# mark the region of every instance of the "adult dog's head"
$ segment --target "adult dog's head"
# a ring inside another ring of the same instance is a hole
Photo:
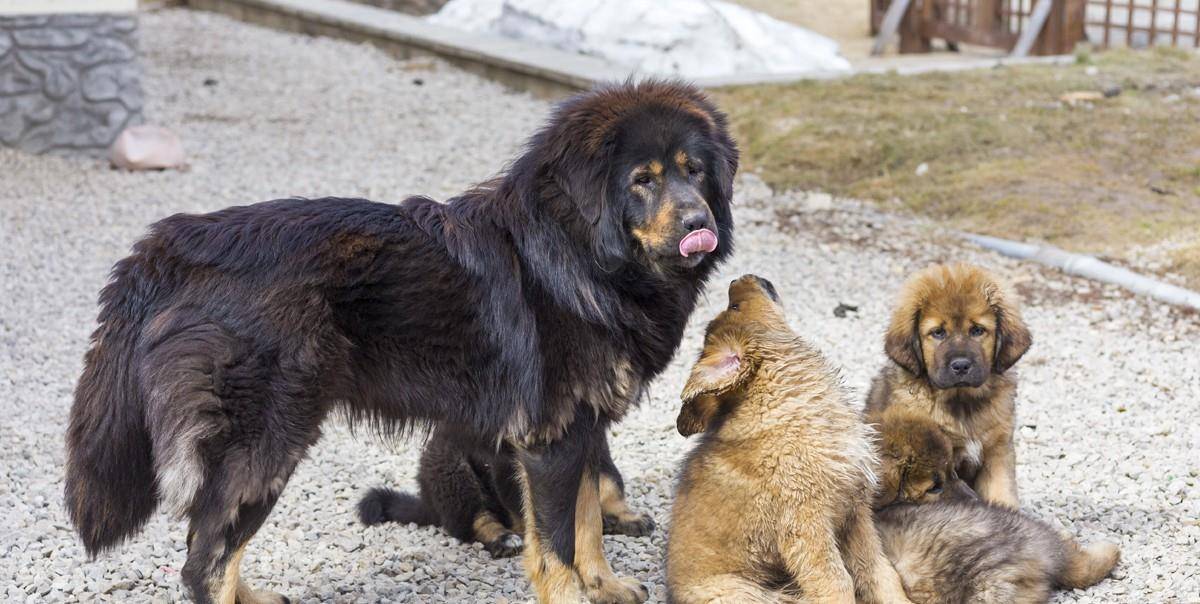
[[[775,288],[771,282],[755,275],[745,275],[730,283],[728,307],[708,324],[700,358],[693,367],[682,394],[683,406],[677,420],[677,428],[681,435],[688,436],[708,429],[713,420],[729,410],[727,406],[737,401],[739,391],[753,379],[762,360],[776,354],[778,350],[794,341],[795,335],[788,325]]]
[[[984,385],[993,374],[1002,374],[1018,361],[1033,341],[1010,294],[986,271],[976,266],[960,264],[951,266],[937,265],[916,273],[905,284],[885,338],[885,351],[892,360],[914,375],[925,378],[936,389],[977,388]]]
[[[881,484],[873,505],[878,509],[897,502],[926,503],[941,500],[972,500],[978,498],[968,485],[957,476],[954,466],[955,448],[964,446],[961,441],[925,416],[911,413],[901,407],[890,407],[879,419],[880,436]]]
[[[725,116],[696,88],[676,82],[650,81],[606,87],[573,97],[558,106],[545,128],[531,140],[529,151],[514,167],[513,173],[532,175],[542,204],[565,197],[570,202],[554,209],[560,222],[569,223],[572,234],[589,240],[600,268],[611,271],[627,263],[637,263],[655,273],[673,275],[706,274],[709,267],[729,253],[732,243],[731,194],[739,155],[727,129]]]

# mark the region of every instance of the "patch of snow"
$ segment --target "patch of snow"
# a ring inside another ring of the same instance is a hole
[[[770,74],[822,71],[848,71],[851,64],[838,54],[838,44],[830,38],[722,0],[489,0],[451,0],[437,13],[426,18],[440,25],[478,33],[488,33],[606,59],[639,74],[701,78],[751,73]]]

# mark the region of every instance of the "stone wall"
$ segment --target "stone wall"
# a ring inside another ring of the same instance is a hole
[[[121,14],[0,17],[0,144],[35,153],[55,152],[101,154],[125,127],[141,122],[143,101],[136,47],[136,16]]]

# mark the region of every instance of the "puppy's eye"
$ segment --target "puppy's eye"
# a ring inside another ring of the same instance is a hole
[[[688,175],[694,176],[702,172],[701,168],[698,164],[689,163],[686,167]]]
[[[984,328],[977,325],[972,325],[969,330],[969,334],[973,337],[979,337],[985,334],[987,332]]]
[[[735,303],[731,303],[729,307],[730,310],[739,310],[739,304]]]
[[[945,338],[947,334],[946,330],[941,327],[937,327],[930,332],[930,336],[937,340],[941,340]]]
[[[927,490],[927,494],[940,494],[943,490],[943,481],[941,476],[935,474],[933,477],[933,483],[931,487]]]
[[[649,185],[653,181],[650,175],[646,173],[640,173],[634,177],[634,183],[638,185],[643,186]]]

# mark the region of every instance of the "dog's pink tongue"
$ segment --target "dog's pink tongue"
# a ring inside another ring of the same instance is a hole
[[[716,234],[708,229],[699,229],[691,232],[682,239],[679,244],[680,255],[687,258],[690,254],[700,252],[712,252],[718,247],[718,240]]]

